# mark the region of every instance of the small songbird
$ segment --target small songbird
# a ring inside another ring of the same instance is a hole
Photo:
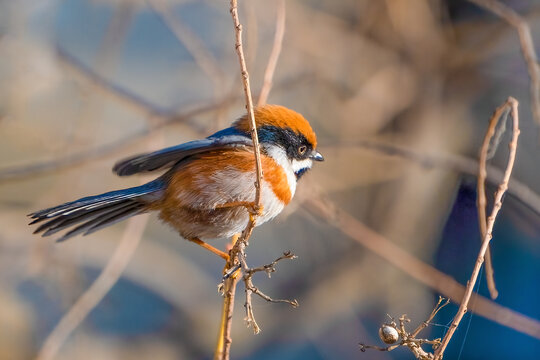
[[[241,232],[247,225],[249,218],[249,205],[255,200],[255,162],[248,115],[244,115],[228,127],[202,140],[196,140],[150,153],[135,156],[118,162],[112,169],[117,175],[123,176],[168,169],[164,174],[144,185],[87,197],[29,214],[33,220],[30,224],[48,220],[38,227],[34,233],[42,232],[45,237],[74,226],[57,241],[62,241],[79,234],[87,235],[135,215],[150,211],[158,211],[161,219],[179,232],[181,236],[200,245],[226,259],[229,255],[205,242],[210,239],[230,237]],[[316,136],[307,120],[299,113],[279,105],[265,105],[254,109],[255,117],[260,144],[263,179],[261,186],[261,212],[256,221],[257,226],[269,221],[281,212],[294,196],[298,179],[312,166],[312,161],[323,161],[323,156],[316,150],[317,142]]]

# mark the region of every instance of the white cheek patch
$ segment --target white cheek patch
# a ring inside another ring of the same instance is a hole
[[[301,171],[302,170],[306,170],[311,168],[312,166],[312,160],[310,159],[299,160],[293,159],[291,163],[293,171],[295,174]]]
[[[287,177],[287,181],[291,192],[291,195],[294,196],[296,188],[296,179],[295,172],[292,167],[291,163],[288,159],[286,153],[284,149],[278,146],[270,145],[265,147],[266,150],[269,156],[275,160],[277,164],[281,166],[285,172]]]

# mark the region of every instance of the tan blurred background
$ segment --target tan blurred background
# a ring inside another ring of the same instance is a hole
[[[286,1],[286,31],[269,101],[300,111],[315,128],[325,160],[300,182],[297,198],[278,219],[255,230],[248,252],[250,265],[266,264],[288,249],[300,259],[281,263],[272,278],[256,277],[256,284],[272,296],[299,299],[299,309],[253,299],[262,333],[254,337],[243,321],[243,293],[240,286],[233,326],[233,359],[411,359],[408,351],[360,353],[357,342],[378,344],[377,330],[388,314],[398,316],[406,312],[416,323],[425,320],[439,295],[309,212],[304,200],[323,194],[360,221],[410,253],[465,283],[480,245],[475,212],[475,171],[444,160],[450,158],[475,160],[492,111],[510,95],[520,101],[521,139],[513,177],[532,192],[524,198],[512,192],[507,196],[499,227],[495,227],[494,264],[500,281],[498,302],[533,318],[540,319],[538,282],[540,253],[539,203],[540,181],[538,126],[531,116],[527,67],[523,60],[516,31],[497,17],[465,1],[390,0]],[[210,135],[242,114],[244,107],[228,2],[206,1],[28,0],[0,2],[0,327],[0,359],[33,359],[50,331],[107,264],[126,227],[125,223],[60,244],[32,235],[26,213],[89,195],[139,184],[144,178],[116,178],[109,169],[120,158]],[[119,282],[61,347],[57,359],[211,359],[217,334],[222,301],[216,290],[223,264],[217,258],[186,242],[152,216],[144,229],[141,242]],[[465,359],[535,358],[540,352],[539,340],[474,315],[468,333],[458,332],[449,350],[448,359]],[[273,41],[278,1],[239,1],[253,92],[259,93]],[[531,0],[505,2],[528,20],[536,43],[540,43],[540,2]],[[504,168],[507,147],[503,144],[491,164]],[[437,322],[446,325],[457,308],[450,307]],[[441,336],[445,326],[430,328],[425,337]],[[497,185],[490,183],[488,199]],[[505,343],[490,351],[492,343]],[[415,155],[403,156],[403,148]]]

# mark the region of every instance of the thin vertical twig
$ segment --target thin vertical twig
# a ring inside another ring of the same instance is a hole
[[[515,160],[519,134],[518,102],[514,98],[510,97],[504,104],[497,108],[490,120],[489,127],[484,139],[484,144],[489,142],[494,135],[497,124],[501,116],[507,108],[511,108],[511,114],[513,122],[512,134],[512,138],[509,145],[509,155],[507,164],[503,179],[498,188],[495,194],[494,204],[490,215],[487,219],[486,226],[486,231],[483,235],[483,241],[471,276],[467,284],[464,295],[459,308],[448,331],[442,340],[441,345],[434,354],[436,359],[442,359],[445,350],[463,317],[467,311],[468,304],[478,277],[489,244],[492,238],[493,227],[497,216],[502,206],[502,198],[508,187],[508,183],[512,172]],[[482,148],[481,157],[480,161],[485,163],[487,156],[487,146]]]
[[[530,99],[533,116],[538,126],[540,126],[540,69],[529,25],[518,13],[506,5],[496,0],[468,0],[471,2],[490,11],[505,21],[517,30],[520,42],[522,53],[527,66],[530,79]],[[485,237],[486,227],[486,207],[484,183],[485,176],[485,171],[480,170],[477,189],[478,202],[477,202],[479,221],[482,237]],[[498,294],[495,283],[491,252],[489,247],[487,248],[485,259],[486,279],[490,295],[493,299],[497,298]],[[484,174],[483,179],[481,179],[482,173]],[[484,144],[485,147],[490,144]]]
[[[230,0],[230,10],[234,25],[236,42],[235,46],[239,61],[243,83],[247,114],[250,121],[250,131],[254,147],[255,165],[256,176],[255,187],[256,192],[254,202],[256,207],[261,207],[261,195],[262,171],[260,148],[255,119],[253,101],[250,87],[249,74],[247,68],[242,45],[242,26],[239,20],[237,4],[237,0]],[[248,232],[249,228],[254,225],[254,219],[250,219],[248,226],[244,232]],[[239,239],[246,241],[247,237],[243,236]]]
[[[237,0],[230,0],[230,11],[233,21],[235,36],[235,46],[239,61],[243,86],[244,90],[247,114],[249,119],[251,135],[254,147],[255,167],[256,176],[255,187],[255,197],[252,211],[250,211],[248,224],[234,245],[230,252],[229,265],[234,265],[238,263],[240,254],[247,245],[250,236],[256,223],[257,216],[261,208],[261,198],[262,170],[260,148],[254,114],[253,105],[248,72],[242,44],[242,26],[239,20],[238,11],[238,4]],[[231,276],[224,281],[224,287],[225,291],[223,295],[224,299],[222,322],[220,329],[220,338],[217,344],[214,359],[229,359],[230,349],[232,341],[230,331],[234,306],[234,301],[235,289],[237,281],[235,276]]]
[[[495,133],[495,129],[498,121],[496,122],[491,121],[485,136],[481,147],[478,165],[477,194],[477,208],[481,239],[484,239],[487,231],[487,222],[486,209],[487,203],[486,198],[485,183],[487,175],[487,162],[491,139]],[[496,299],[498,295],[494,278],[494,272],[490,247],[488,245],[485,256],[486,279],[491,298]],[[492,118],[499,119],[506,111],[506,105],[497,108]]]
[[[228,359],[230,354],[230,345],[232,341],[231,334],[231,327],[234,308],[234,303],[236,288],[239,278],[238,271],[234,271],[223,283],[223,289],[221,289],[224,299],[222,309],[222,314],[218,336],[218,340],[214,356],[214,360]],[[230,257],[225,266],[225,271],[234,267],[233,262],[235,259]],[[231,240],[231,246],[235,245],[240,235],[235,235]]]
[[[285,29],[286,9],[285,4],[285,0],[278,0],[277,4],[276,25],[273,46],[267,65],[264,75],[264,80],[259,97],[257,105],[259,106],[264,105],[267,101],[268,96],[272,87],[274,74],[278,59],[281,52]]]

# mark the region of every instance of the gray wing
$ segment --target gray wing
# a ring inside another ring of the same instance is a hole
[[[206,139],[193,141],[167,148],[150,153],[137,155],[120,161],[114,165],[113,172],[120,176],[129,176],[137,173],[148,172],[171,167],[179,161],[189,156],[213,150],[217,150],[242,146],[252,146],[252,139],[244,135],[229,135],[221,136],[223,131],[217,133]]]

